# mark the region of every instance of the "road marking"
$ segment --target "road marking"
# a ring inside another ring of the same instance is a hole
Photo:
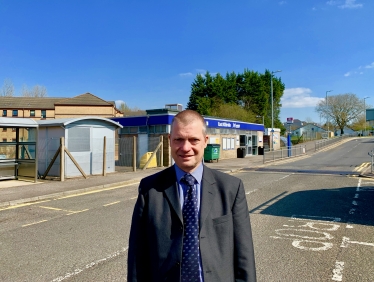
[[[349,242],[351,244],[357,244],[361,245],[370,246],[374,247],[374,243],[362,242],[354,241],[350,241],[350,238],[346,237],[343,237],[343,239],[340,247],[344,247],[344,248],[348,247]]]
[[[41,200],[43,201],[38,201],[30,203],[19,204],[17,205],[9,206],[5,208],[1,208],[0,211],[14,209],[22,207],[31,206],[29,205],[34,205],[42,203],[52,201],[50,200]]]
[[[130,198],[130,200],[137,199],[139,197],[137,196],[135,197]]]
[[[356,199],[359,198],[359,194],[355,194],[354,198]]]
[[[248,195],[258,190],[259,189],[255,189],[250,191],[249,191],[244,194]]]
[[[70,215],[79,213],[84,212],[90,210],[88,209],[83,209],[85,210],[78,211],[74,211],[67,214],[65,215]]]
[[[114,202],[102,205],[106,207],[107,206],[114,205],[119,203],[122,201],[118,201]]]
[[[352,205],[357,206],[357,204],[358,206],[357,201],[352,201]]]
[[[49,220],[42,220],[40,221],[28,224],[22,225],[22,227],[25,227],[37,224],[42,223],[47,221]]]
[[[335,217],[327,217],[319,216],[301,215],[292,215],[291,218],[293,219],[300,220],[304,220],[306,221],[311,219],[317,221],[323,221],[332,222],[330,221],[336,222],[340,222],[341,220],[341,218]]]
[[[351,208],[349,212],[349,214],[354,214],[356,209],[352,208]]]
[[[279,181],[284,179],[290,176],[291,175],[293,174],[288,174],[290,175],[287,175],[277,180]]]
[[[333,275],[332,280],[337,281],[342,281],[343,277],[344,262],[342,262],[336,261],[335,265],[335,269],[333,269]]]
[[[101,263],[119,256],[124,253],[128,250],[128,247],[126,247],[122,249],[113,253],[102,259],[100,259],[85,265],[84,267],[75,269],[73,272],[66,273],[64,276],[60,276],[52,280],[52,282],[59,282],[69,278],[77,275],[82,272],[82,271],[87,270]]]
[[[61,211],[65,211],[63,209],[51,207],[45,206],[38,206],[41,208],[47,209]]]
[[[292,244],[293,247],[304,250],[317,251],[325,251],[332,248],[333,246],[333,244],[328,242],[324,242],[308,240],[303,240],[291,238],[282,237],[274,236],[270,236],[271,238],[278,239],[293,240],[291,244]],[[308,245],[312,244],[323,245],[320,247],[307,247],[302,245],[302,243],[307,243]]]
[[[65,196],[56,198],[57,200],[69,198],[85,195],[93,194],[101,192],[113,190],[124,187],[134,185],[137,183],[132,183],[130,184],[120,185],[118,186],[106,188],[95,190],[84,192],[76,194],[70,195]]]
[[[363,170],[364,169],[370,166],[370,162],[367,162],[363,163],[359,166],[354,169],[354,171],[358,172]]]

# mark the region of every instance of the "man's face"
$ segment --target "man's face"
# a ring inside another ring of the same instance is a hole
[[[201,163],[204,154],[204,150],[207,145],[208,136],[203,136],[203,126],[200,120],[195,120],[187,124],[184,124],[177,121],[173,123],[171,133],[169,137],[172,157],[179,168],[186,172],[191,172]]]

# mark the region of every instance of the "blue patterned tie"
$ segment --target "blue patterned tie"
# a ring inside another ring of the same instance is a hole
[[[188,186],[187,192],[184,198],[184,203],[182,212],[183,214],[184,226],[185,234],[183,240],[182,260],[181,273],[182,282],[200,282],[199,271],[199,236],[198,238],[199,230],[198,207],[195,184],[195,178],[191,174],[187,174],[181,179]]]

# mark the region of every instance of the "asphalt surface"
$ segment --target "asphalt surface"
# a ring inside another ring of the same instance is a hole
[[[114,187],[124,185],[138,183],[141,179],[164,169],[163,167],[158,167],[144,170],[140,170],[128,172],[117,172],[108,174],[105,176],[90,176],[86,179],[82,178],[75,178],[67,179],[62,182],[58,180],[38,180],[37,183],[29,181],[15,180],[4,180],[0,181],[0,207],[6,207],[48,199],[91,191],[99,189]],[[256,156],[249,156],[245,158],[221,159],[218,162],[206,163],[207,166],[227,173],[235,172],[245,169],[254,169],[265,166],[271,165],[271,163],[264,164],[262,155]],[[315,141],[303,143],[306,147],[306,154],[313,154],[315,151]],[[370,172],[361,176],[374,177]],[[340,144],[334,144],[329,147],[337,146]],[[347,137],[346,141],[350,139]],[[327,146],[324,150],[328,149]]]

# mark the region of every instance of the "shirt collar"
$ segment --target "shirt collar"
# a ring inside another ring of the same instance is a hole
[[[199,185],[200,184],[201,184],[202,177],[203,171],[203,166],[201,162],[200,165],[191,173],[190,174],[195,178]],[[181,169],[175,164],[174,165],[178,182],[179,183],[181,179],[187,173]]]

